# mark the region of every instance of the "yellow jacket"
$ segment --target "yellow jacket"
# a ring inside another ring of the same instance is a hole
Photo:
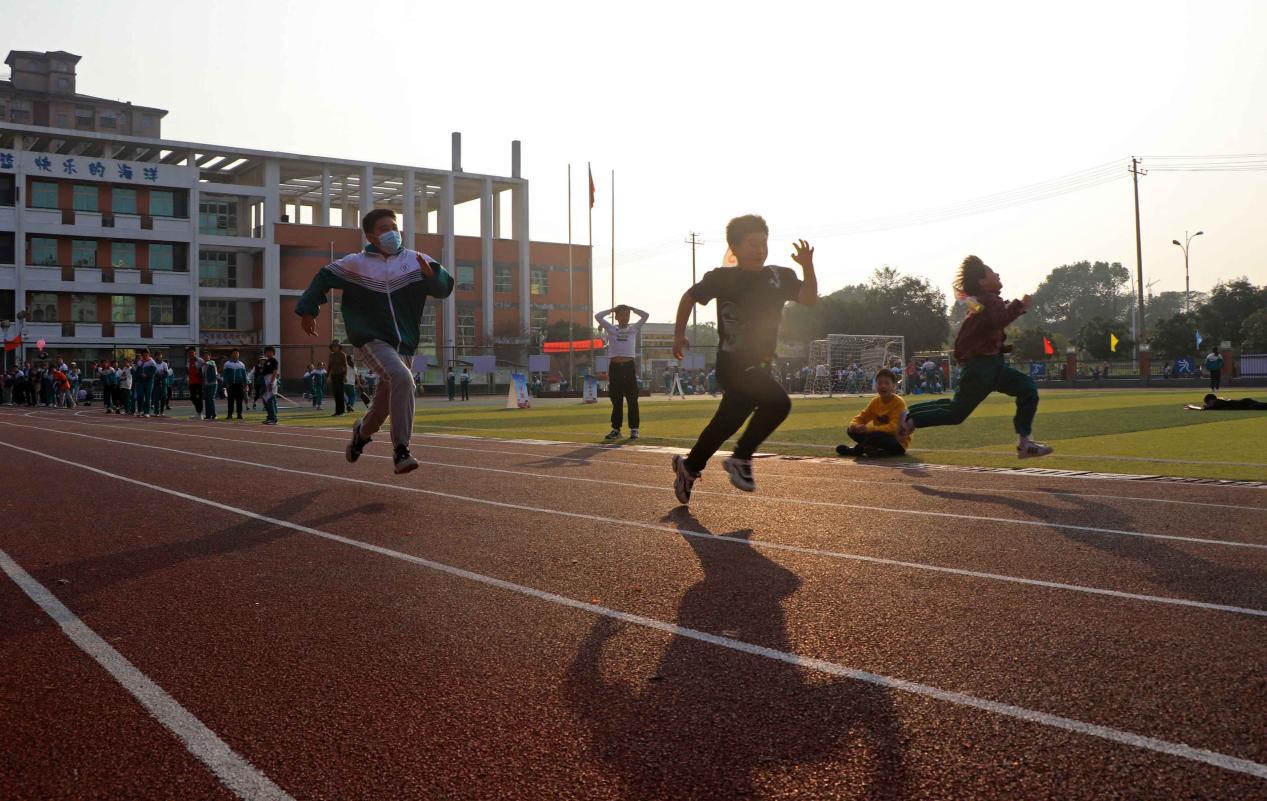
[[[905,402],[902,397],[896,394],[892,394],[887,403],[878,395],[873,398],[865,409],[853,419],[851,424],[862,426],[869,432],[881,432],[897,436],[897,430],[901,415],[907,408]],[[904,448],[909,447],[911,437],[908,435],[897,438]]]

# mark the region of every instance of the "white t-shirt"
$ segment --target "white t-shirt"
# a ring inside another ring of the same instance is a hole
[[[629,311],[638,315],[640,319],[624,327],[620,327],[605,318],[615,309],[606,310],[595,315],[595,320],[608,336],[608,356],[631,358],[636,355],[636,343],[641,327],[645,324],[649,317],[648,313],[631,307]]]

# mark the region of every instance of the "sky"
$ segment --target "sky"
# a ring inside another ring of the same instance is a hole
[[[975,252],[1002,273],[1006,295],[1029,293],[1054,267],[1080,260],[1118,261],[1136,270],[1130,157],[1161,166],[1165,158],[1267,153],[1267,2],[904,2],[900,3],[595,2],[239,2],[199,3],[0,0],[7,8],[2,45],[7,49],[66,50],[80,55],[78,91],[166,108],[165,138],[441,168],[450,164],[450,131],[463,133],[463,165],[468,171],[510,175],[510,141],[520,139],[531,196],[531,236],[538,240],[567,241],[567,164],[572,163],[574,241],[586,238],[585,164],[592,162],[598,191],[594,227],[596,307],[610,297],[612,175],[615,171],[616,300],[649,310],[655,321],[668,322],[692,275],[688,233],[702,236],[698,272],[721,263],[726,220],[742,213],[761,213],[772,228],[770,262],[791,266],[790,242],[811,238],[822,293],[862,281],[883,264],[926,278],[945,291],[962,256]],[[1155,171],[1139,179],[1144,277],[1154,292],[1184,289],[1183,253],[1171,241],[1202,228],[1190,251],[1194,291],[1240,276],[1267,285],[1267,169],[1251,171]],[[918,226],[918,213],[1029,186],[1105,165],[1104,182],[1058,196]]]

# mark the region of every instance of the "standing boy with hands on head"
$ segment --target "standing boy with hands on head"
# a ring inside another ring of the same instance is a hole
[[[316,275],[296,306],[304,332],[316,337],[315,318],[330,289],[342,289],[341,309],[349,340],[382,382],[366,415],[354,424],[345,456],[350,463],[358,460],[365,446],[390,415],[396,474],[414,471],[419,465],[409,452],[415,406],[414,381],[409,361],[418,346],[419,328],[427,296],[443,299],[453,292],[454,281],[441,264],[429,256],[404,248],[393,210],[380,207],[367,213],[361,223],[367,243],[364,249],[325,266]]]
[[[604,438],[610,440],[619,438],[623,419],[623,407],[627,398],[631,439],[639,438],[640,418],[638,403],[639,391],[635,363],[637,339],[642,327],[650,317],[645,311],[622,304],[595,314],[595,320],[608,336],[607,348],[610,361],[608,369],[609,383],[608,391],[612,403],[611,430]],[[630,324],[630,313],[638,314],[639,319],[636,323]],[[614,316],[615,325],[605,319],[610,314]]]
[[[1053,452],[1053,447],[1031,439],[1032,426],[1039,399],[1036,385],[1031,377],[1007,365],[1005,358],[1005,328],[1030,308],[1032,300],[1030,295],[1005,303],[999,294],[1002,288],[1001,277],[976,256],[970,255],[963,260],[954,284],[956,295],[969,301],[971,311],[965,319],[956,338],[953,356],[963,367],[958,387],[953,397],[912,405],[902,417],[898,435],[909,437],[916,428],[960,424],[992,392],[997,391],[1016,398],[1014,429],[1018,435],[1017,454],[1022,459],[1045,456]]]
[[[690,344],[685,331],[693,305],[718,300],[718,331],[717,378],[725,392],[714,415],[687,456],[674,455],[675,493],[680,503],[689,503],[691,488],[716,450],[752,416],[734,451],[722,464],[734,486],[748,492],[755,490],[751,461],[756,448],[782,423],[792,407],[786,391],[771,375],[783,305],[793,300],[806,305],[817,304],[817,283],[813,261],[813,249],[804,239],[796,243],[792,258],[803,268],[803,280],[790,268],[767,265],[769,229],[764,219],[754,214],[731,219],[726,228],[727,242],[737,261],[737,266],[712,269],[682,296],[675,321],[674,357],[681,360]]]

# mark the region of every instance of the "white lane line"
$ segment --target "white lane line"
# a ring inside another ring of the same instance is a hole
[[[822,475],[815,476],[762,469],[762,476],[797,480],[897,487],[921,487],[939,489],[951,489],[990,495],[1005,494],[1072,497],[1226,509],[1267,513],[1267,503],[1256,506],[1153,497],[1052,490],[1031,490],[992,488],[988,491],[961,484],[943,484],[874,480]],[[282,430],[285,426],[268,428],[267,436],[292,437],[331,441],[346,440],[347,435],[326,427],[305,428],[308,432],[329,431],[333,436]],[[534,441],[477,436],[417,432],[414,440],[424,437],[527,445]],[[548,458],[592,464],[625,465],[657,470],[661,468],[646,462],[606,458],[602,459],[557,455]],[[1088,481],[1097,479],[1087,476],[1037,475],[1030,473],[1003,474],[1007,478],[1017,478]],[[550,443],[558,447],[573,447],[578,445],[596,450],[596,455],[621,453],[621,448],[581,442]],[[833,469],[854,469],[869,470],[898,468],[882,465],[860,465],[852,461],[820,463]],[[463,448],[450,447],[446,449],[541,457],[539,452],[515,451],[487,448]],[[147,427],[164,425],[170,428],[188,427],[190,421],[150,423]],[[1178,484],[1191,488],[1228,489],[1220,485]],[[413,446],[427,448],[445,448],[445,446],[424,444],[414,441]],[[201,424],[197,427],[225,428],[221,425]],[[995,472],[981,475],[1000,475]]]
[[[70,640],[104,669],[125,689],[162,725],[181,740],[189,752],[202,762],[223,784],[240,798],[250,801],[294,801],[292,797],[236,752],[210,729],[83,622],[50,591],[31,576],[6,551],[0,550],[0,567],[61,629]]]
[[[983,711],[991,714],[1085,735],[1261,778],[1267,780],[1267,765],[1226,754],[1062,716],[986,699],[925,684],[868,672],[825,660],[774,649],[583,601],[500,579],[380,546],[239,508],[39,452],[28,451],[6,442],[0,442],[3,446],[113,479],[235,514],[427,568],[431,570],[540,600],[679,637],[686,638],[834,676],[845,678]]]
[[[398,484],[389,484],[337,475],[287,468],[275,465],[112,439],[73,432],[27,426],[4,422],[0,425],[43,431],[127,446],[174,453],[183,456],[225,462],[239,466],[248,466],[290,474],[367,486],[376,489],[415,493],[492,507],[629,527],[641,530],[727,542],[743,546],[924,571],[1131,600],[1261,617],[1267,617],[1267,610],[1249,608],[1174,597],[1132,593],[1123,591],[891,559],[773,542],[755,541],[727,535],[718,535],[639,521],[504,502]],[[19,450],[23,449],[0,442]]]
[[[1259,543],[1144,532],[1043,521],[888,507],[766,495],[756,495],[695,489],[694,494],[738,498],[751,503],[772,503],[842,509],[854,511],[882,511],[887,513],[935,517],[1075,531],[1098,534],[1125,536],[1213,545],[1267,550],[1267,543]],[[418,460],[423,465],[504,474],[543,480],[567,481],[633,488],[656,492],[673,492],[672,487],[617,480],[536,472],[520,469],[495,468],[464,464]],[[344,451],[280,443],[245,440],[231,437],[218,437],[179,431],[165,431],[160,434],[229,442],[256,447],[270,447],[341,455]],[[138,427],[103,424],[78,424],[101,428],[114,428],[135,431]],[[391,457],[364,453],[368,458],[387,459]],[[422,446],[462,451],[466,449],[437,446]],[[472,452],[495,452],[482,449],[468,449]]]

